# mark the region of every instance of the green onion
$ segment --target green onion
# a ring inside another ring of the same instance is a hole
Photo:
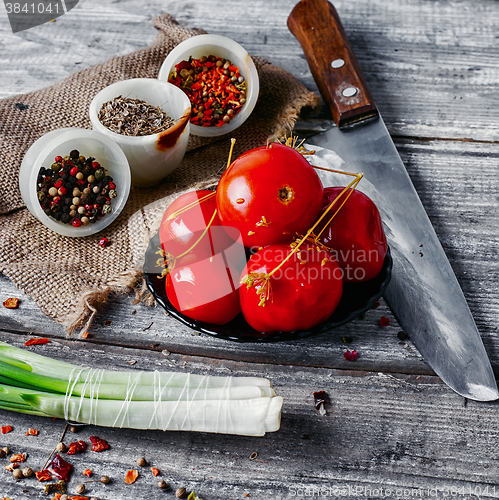
[[[184,430],[258,436],[279,430],[282,398],[277,396],[268,379],[253,377],[221,377],[172,372],[116,371],[83,367],[55,360],[0,342],[0,409],[67,419],[76,422],[111,427],[122,427],[138,429]]]

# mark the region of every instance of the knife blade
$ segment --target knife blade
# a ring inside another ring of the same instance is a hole
[[[486,351],[466,300],[438,238],[368,89],[335,8],[326,0],[302,0],[295,6],[288,19],[288,27],[301,44],[315,80],[337,126],[316,135],[306,144],[309,149],[317,148],[317,157],[327,162],[340,162],[349,172],[364,172],[364,178],[358,187],[374,200],[379,208],[394,261],[391,282],[385,293],[385,297],[399,323],[425,359],[439,377],[457,393],[467,398],[480,401],[497,400],[499,396],[496,381]],[[325,186],[340,185],[334,174],[321,172],[321,177]]]

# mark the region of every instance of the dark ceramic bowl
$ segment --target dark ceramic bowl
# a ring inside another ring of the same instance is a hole
[[[144,268],[147,286],[159,304],[175,319],[196,331],[226,340],[241,342],[270,342],[294,340],[329,331],[356,319],[373,307],[382,296],[390,281],[393,261],[389,249],[385,258],[382,270],[376,278],[365,282],[357,283],[345,283],[342,298],[336,310],[328,320],[307,331],[279,332],[263,334],[250,327],[241,314],[225,325],[214,325],[196,321],[187,317],[175,309],[168,300],[165,290],[165,278],[160,279],[161,267],[155,267],[159,257],[157,253],[161,247],[158,233],[151,240],[146,251]]]

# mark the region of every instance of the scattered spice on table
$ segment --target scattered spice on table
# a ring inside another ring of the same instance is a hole
[[[89,440],[92,443],[91,450],[95,452],[101,452],[105,450],[110,449],[110,446],[107,441],[96,436],[90,436]]]
[[[86,469],[83,471],[83,475],[88,476],[86,477],[91,477],[93,473],[90,469]]]
[[[213,126],[222,126],[232,120],[246,102],[246,82],[239,69],[228,60],[214,55],[208,55],[196,59],[191,57],[175,65],[175,69],[171,73],[168,81],[183,90],[190,99],[192,108],[191,123],[195,125],[206,127]]]
[[[16,462],[14,462],[6,466],[5,467],[6,470],[11,472],[15,469],[19,467],[19,464]]]
[[[384,327],[389,325],[390,323],[390,319],[384,316],[382,316],[379,321],[380,326]]]
[[[70,443],[68,448],[67,455],[72,455],[85,452],[87,447],[87,443],[81,440],[76,442]]]
[[[344,336],[342,340],[343,340],[344,343],[348,343],[348,344],[353,342],[353,338],[352,338],[348,336]]]
[[[56,156],[50,168],[40,167],[37,179],[37,196],[42,209],[46,215],[60,222],[78,227],[85,226],[96,222],[106,215],[112,213],[112,199],[117,197],[116,185],[111,176],[106,175],[106,170],[92,157],[80,156],[79,150],[72,150],[68,157]]]
[[[132,484],[136,481],[140,474],[137,470],[128,470],[125,477],[125,483],[128,484]]]
[[[161,107],[152,105],[143,100],[124,97],[121,95],[103,104],[99,112],[98,117],[103,126],[115,133],[128,136],[145,136],[154,134],[165,131],[173,125],[174,121]]]
[[[349,361],[354,361],[357,359],[358,355],[357,351],[355,350],[352,351],[348,350],[344,353],[344,358]]]
[[[399,331],[397,335],[398,338],[402,341],[407,340],[409,338],[407,334],[403,331]]]
[[[42,470],[44,471],[35,471],[35,475],[38,481],[41,482],[52,480],[52,475],[46,470]]]
[[[3,302],[3,306],[10,309],[14,309],[18,308],[19,304],[19,298],[8,298],[7,300]]]
[[[24,343],[25,346],[38,345],[46,344],[50,342],[51,341],[47,338],[33,338],[31,339],[30,339]]]
[[[155,467],[151,467],[151,469],[153,476],[158,476],[160,473],[159,469],[158,469]]]
[[[30,427],[26,433],[27,436],[30,435],[34,436],[38,436],[39,432],[38,430],[31,428]]]
[[[327,395],[325,391],[315,391],[314,393],[313,391],[314,403],[315,409],[319,411],[321,410],[321,407],[324,411],[324,405],[328,400]],[[325,410],[324,413],[325,415]]]
[[[10,432],[14,429],[9,425],[5,426],[2,426],[1,429],[0,428],[2,434],[5,434]]]
[[[69,481],[72,472],[74,468],[74,466],[65,460],[57,453],[56,456],[52,459],[48,465],[44,470],[64,481]]]

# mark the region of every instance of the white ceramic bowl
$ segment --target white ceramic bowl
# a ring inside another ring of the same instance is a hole
[[[49,132],[36,141],[29,149],[24,156],[19,173],[19,184],[22,197],[27,207],[36,218],[51,230],[61,235],[72,237],[88,236],[97,233],[111,224],[118,216],[124,207],[129,196],[131,176],[127,160],[122,150],[112,141],[97,132],[85,129],[73,128],[64,128]],[[92,156],[105,168],[106,174],[112,177],[116,185],[117,197],[112,200],[112,212],[104,216],[96,223],[76,228],[71,225],[60,222],[46,215],[41,207],[37,197],[37,178],[40,167],[49,168],[57,155],[66,156],[73,149],[79,150],[80,154],[86,157]]]
[[[246,50],[232,39],[218,35],[199,35],[190,38],[181,43],[170,52],[160,68],[158,79],[164,82],[168,81],[169,76],[175,65],[192,57],[197,59],[203,56],[215,55],[229,60],[239,68],[241,75],[245,78],[247,87],[246,96],[246,101],[241,110],[230,122],[222,126],[202,127],[191,123],[191,133],[198,136],[213,137],[228,134],[243,124],[250,115],[256,104],[259,92],[259,80],[257,71],[253,61]]]
[[[89,110],[90,117],[93,129],[103,134],[118,144],[124,152],[129,162],[132,178],[132,185],[139,187],[153,186],[177,168],[184,156],[187,148],[190,129],[190,101],[183,91],[171,84],[154,79],[138,78],[116,82],[98,93],[92,101]],[[143,100],[152,105],[160,107],[176,122],[173,126],[162,132],[145,136],[127,136],[113,132],[104,126],[98,118],[98,114],[103,104],[120,96]]]

